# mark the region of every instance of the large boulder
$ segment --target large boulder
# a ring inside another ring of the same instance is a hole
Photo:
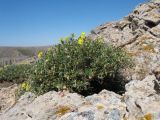
[[[153,0],[155,1],[148,2],[140,5],[135,8],[132,13],[122,19],[122,20],[115,22],[103,24],[92,30],[88,37],[95,39],[98,37],[102,37],[105,41],[114,45],[114,46],[121,47],[135,60],[135,66],[132,70],[128,70],[125,73],[127,79],[141,79],[141,80],[145,78],[145,76],[152,72],[156,67],[160,65],[160,13],[160,1],[158,0]]]
[[[86,98],[79,95],[75,93],[70,93],[66,91],[62,92],[58,92],[52,91],[40,96],[36,98],[34,94],[30,93],[25,93],[19,100],[15,106],[4,114],[0,116],[0,120],[85,120],[83,119],[90,120],[99,120],[103,119],[112,120],[121,120],[126,112],[126,108],[125,103],[121,102],[121,96],[112,92],[106,91],[108,90],[104,90],[98,94],[95,94],[91,96],[86,97]]]
[[[134,80],[129,82],[126,86],[126,91],[123,95],[119,95],[111,91],[103,90],[98,94],[94,94],[90,96],[84,97],[75,93],[70,93],[66,91],[59,92],[51,91],[43,95],[37,97],[32,93],[28,92],[23,95],[14,106],[0,116],[0,120],[140,120],[138,119],[148,120],[148,117],[153,119],[158,120],[159,115],[160,111],[160,84],[155,75],[148,75],[145,79],[141,80]]]
[[[51,91],[43,95],[37,97],[33,94],[29,92],[25,93],[12,108],[7,111],[0,116],[0,120],[140,120],[148,120],[148,117],[154,120],[158,120],[159,115],[160,111],[160,82],[156,79],[155,75],[150,75],[141,81],[142,80],[134,80],[126,84],[126,91],[123,95],[119,95],[113,92],[105,90],[102,90],[99,94],[95,94],[90,96],[84,97],[75,93],[70,93],[66,91],[59,92]]]
[[[160,119],[160,118],[157,119],[156,117],[159,117],[160,112],[160,84],[159,82],[154,75],[149,75],[143,80],[142,81],[138,80],[134,80],[130,82],[126,85],[126,91],[124,95],[123,94],[123,98],[126,104],[127,108],[128,116],[129,120],[136,120],[143,117],[148,115],[148,116],[152,117],[153,120],[157,120]]]

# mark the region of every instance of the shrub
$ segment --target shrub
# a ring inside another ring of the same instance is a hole
[[[29,75],[29,70],[30,72],[31,65],[27,64],[18,64],[16,65],[10,65],[3,67],[0,71],[0,80],[3,81],[1,80],[5,81],[18,83],[22,83],[22,82],[27,80]]]
[[[131,60],[123,50],[119,48],[114,47],[103,42],[103,39],[99,38],[95,39],[94,41],[88,38],[86,38],[84,33],[82,33],[82,34],[77,40],[74,35],[72,35],[64,40],[62,39],[60,44],[57,45],[49,50],[45,53],[38,53],[40,58],[37,62],[33,67],[32,72],[30,78],[30,82],[31,90],[36,93],[38,94],[42,94],[51,90],[56,90],[56,91],[60,90],[67,89],[72,92],[74,91],[75,92],[82,93],[83,91],[87,91],[91,92],[96,88],[91,85],[94,81],[98,82],[100,84],[107,83],[107,81],[111,78],[115,78],[116,74],[120,71],[119,70],[127,67],[131,67],[132,63]]]

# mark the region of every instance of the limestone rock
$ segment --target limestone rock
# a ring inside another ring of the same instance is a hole
[[[147,75],[156,68],[157,65],[160,65],[160,13],[160,4],[159,0],[153,0],[155,1],[148,2],[140,5],[135,8],[132,13],[131,13],[127,16],[121,20],[115,22],[103,24],[92,30],[88,37],[95,39],[98,37],[102,37],[105,41],[114,45],[114,46],[121,47],[134,59],[136,65],[135,66],[132,70],[127,70],[127,74],[126,78],[131,80],[132,79],[140,79],[140,80],[144,79],[146,75]]]
[[[0,87],[0,114],[1,114],[9,109],[14,105],[16,101],[15,92],[17,89],[18,88],[16,84],[9,86],[8,85],[5,87],[4,88],[5,85],[4,84],[8,84],[6,83],[0,83],[4,85],[2,86],[4,87],[1,87],[2,85]]]
[[[106,90],[104,90],[98,94],[95,94],[91,96],[89,96],[85,98],[75,93],[62,92],[58,92],[52,91],[40,96],[36,98],[34,94],[30,93],[26,93],[22,96],[14,107],[1,116],[0,117],[1,120],[54,120],[82,120],[80,119],[85,120],[83,119],[90,120],[99,120],[103,119],[110,120],[119,120],[123,117],[126,112],[126,108],[125,103],[121,102],[121,96],[114,93],[115,92],[110,92]]]
[[[156,79],[155,75],[148,75],[145,79],[141,80],[134,80],[129,82],[126,86],[126,92],[122,96],[110,91],[103,90],[98,94],[91,95],[86,97],[81,96],[76,93],[70,93],[66,91],[60,92],[51,91],[43,95],[37,97],[33,94],[28,92],[23,95],[18,101],[13,108],[0,115],[0,120],[120,120],[124,119],[132,120],[136,120],[144,118],[147,116],[149,116],[156,120],[157,120],[155,115],[158,115],[160,112],[160,82]]]
[[[160,85],[156,79],[157,78],[153,75],[149,75],[151,76],[148,76],[143,80],[142,81],[138,80],[134,80],[130,82],[126,85],[126,91],[123,97],[127,107],[128,114],[129,120],[137,120],[137,119],[142,117],[148,114],[152,115],[153,118],[154,114],[158,115],[160,112]]]
[[[160,80],[160,66],[158,66],[152,71],[153,73],[156,77],[159,82]]]

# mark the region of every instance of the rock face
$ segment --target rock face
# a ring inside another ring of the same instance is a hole
[[[126,107],[129,116],[127,117],[132,120],[143,117],[144,116],[149,115],[153,117],[153,116],[156,117],[152,120],[159,120],[160,118],[160,86],[159,82],[154,75],[149,75],[151,76],[148,76],[143,80],[142,81],[138,80],[134,80],[130,82],[126,85],[126,91],[124,95],[123,95],[125,103],[126,103],[127,109]]]
[[[38,97],[31,93],[25,93],[18,101],[15,106],[0,116],[0,120],[143,120],[159,120],[160,108],[160,86],[159,82],[154,75],[147,76],[143,81],[138,80],[134,80],[130,82],[126,85],[126,90],[125,94],[121,96],[113,92],[105,90],[101,91],[100,93],[85,97],[79,95],[75,93],[70,93],[66,91],[58,92],[52,91]],[[147,119],[148,117],[153,119]]]
[[[116,46],[121,47],[125,49],[129,55],[134,57],[136,65],[132,71],[131,69],[128,75],[129,79],[143,79],[147,74],[151,72],[158,66],[160,66],[160,14],[160,1],[158,0],[154,0],[154,1],[142,4],[135,8],[132,13],[131,13],[123,19],[117,22],[109,23],[104,24],[91,31],[91,34],[88,36],[93,39],[94,39],[98,37],[103,37],[105,41],[110,43]]]
[[[15,96],[15,92],[17,89],[17,85],[16,84],[12,85],[11,85],[8,83],[1,83],[0,86],[0,114],[1,114],[9,109],[11,108],[9,107],[11,107],[15,104],[16,100]]]
[[[93,95],[85,98],[75,93],[61,92],[56,92],[52,91],[45,94],[37,98],[36,99],[34,94],[30,93],[25,93],[17,103],[14,107],[0,117],[0,120],[85,120],[83,119],[90,120],[100,120],[104,119],[113,120],[120,120],[126,112],[126,108],[125,103],[121,102],[121,96],[109,91],[104,90],[98,94]]]

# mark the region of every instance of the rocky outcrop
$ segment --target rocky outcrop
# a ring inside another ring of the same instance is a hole
[[[38,97],[31,93],[25,93],[18,101],[14,107],[7,111],[2,115],[0,116],[0,120],[138,120],[140,119],[149,120],[148,117],[152,118],[154,120],[158,120],[160,112],[160,86],[159,82],[154,75],[149,75],[143,81],[138,80],[134,80],[130,82],[126,85],[126,90],[125,94],[121,96],[113,92],[105,90],[101,91],[99,94],[95,94],[90,96],[84,97],[75,93],[70,93],[66,91],[58,92],[52,91]]]
[[[12,83],[7,83],[3,82],[5,83],[0,83],[0,114],[1,114],[6,111],[10,109],[16,102],[15,91],[16,93],[17,88],[18,88],[16,84],[12,85],[10,84]]]
[[[160,86],[159,82],[154,75],[149,75],[151,76],[148,76],[143,80],[142,81],[138,80],[134,80],[130,82],[126,85],[126,91],[124,95],[123,95],[125,103],[126,103],[128,115],[129,120],[137,120],[137,119],[147,115],[150,116],[152,116],[152,119],[150,120],[156,120],[160,119],[159,117],[158,119],[160,112]],[[156,118],[153,119],[153,117],[154,117]]]
[[[121,101],[121,96],[109,91],[104,90],[98,94],[93,95],[85,98],[75,93],[62,92],[58,92],[52,91],[45,94],[37,98],[36,99],[34,94],[30,93],[25,93],[13,108],[0,117],[1,120],[74,120],[85,120],[83,119],[92,120],[100,120],[108,118],[108,119],[113,120],[118,120],[123,117],[123,116],[126,112],[126,108],[125,104]]]
[[[98,37],[103,37],[105,41],[114,45],[114,46],[121,47],[127,51],[127,53],[135,59],[136,66],[131,70],[129,71],[127,75],[128,79],[142,79],[147,75],[153,71],[157,66],[160,66],[160,14],[160,2],[159,0],[155,0],[150,2],[142,4],[135,8],[132,13],[131,13],[123,19],[119,21],[111,23],[108,23],[101,25],[95,29],[90,32],[92,33],[88,36],[93,39],[94,39]]]

